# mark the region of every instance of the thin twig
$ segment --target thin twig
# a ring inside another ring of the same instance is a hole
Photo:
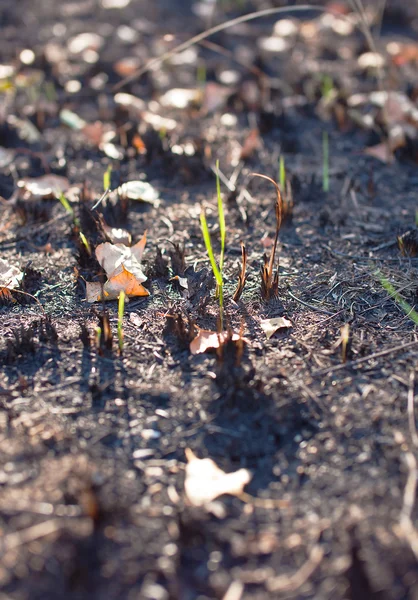
[[[320,564],[324,555],[324,548],[319,544],[315,544],[311,550],[308,558],[304,564],[292,575],[283,575],[268,579],[266,583],[268,590],[272,592],[294,592],[297,590],[308,581]]]
[[[109,187],[108,189],[105,190],[105,191],[99,199],[93,206],[91,209],[91,211],[95,210],[104,200],[110,192],[111,191]]]
[[[15,288],[5,288],[9,290],[8,291],[17,293],[22,294],[28,296],[34,300],[40,307],[45,317],[47,316],[44,308],[40,301],[36,297],[29,293]]]
[[[409,383],[408,396],[408,405],[407,403],[408,411],[408,420],[411,439],[414,446],[418,446],[418,438],[416,426],[415,415],[414,388],[415,390],[415,374],[413,370],[410,375]]]
[[[324,314],[331,316],[336,316],[334,315],[339,313],[331,313],[331,312],[308,303],[296,297],[291,291],[289,287],[288,288],[288,292],[291,297],[298,302],[303,305],[311,309]]]
[[[403,504],[400,516],[400,532],[410,545],[412,551],[418,560],[418,533],[412,521],[412,513],[415,505],[417,482],[417,464],[415,456],[410,452],[405,453],[405,461],[408,468],[408,476],[404,491]]]
[[[327,368],[314,371],[312,373],[314,376],[327,374],[333,372],[346,368],[353,367],[373,359],[381,357],[390,354],[394,352],[405,350],[417,345],[418,345],[418,340],[416,340],[405,344],[401,344],[397,346],[387,349],[353,361]]]
[[[344,258],[352,260],[376,261],[395,262],[399,262],[403,263],[411,261],[415,261],[418,260],[418,257],[412,257],[404,258],[400,257],[396,258],[378,257],[371,257],[356,255],[352,255],[343,253],[332,249],[328,245],[324,244],[323,248],[329,251],[330,253],[338,258]]]
[[[127,84],[137,79],[147,72],[160,66],[175,55],[208,38],[215,34],[237,25],[261,18],[288,12],[297,12],[310,11],[323,13],[326,9],[322,6],[318,5],[306,5],[288,7],[270,8],[247,14],[217,25],[200,33],[170,50],[166,52],[161,56],[150,60],[146,65],[121,81],[112,88],[115,93]]]

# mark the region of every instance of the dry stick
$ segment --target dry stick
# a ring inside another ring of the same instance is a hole
[[[104,200],[110,192],[111,191],[109,187],[108,189],[106,189],[102,195],[94,205],[92,206],[91,211],[95,210]]]
[[[357,11],[360,17],[361,21],[360,27],[372,53],[377,54],[376,46],[373,38],[369,24],[368,24],[364,7],[362,0],[350,0],[350,3],[354,11]],[[378,64],[376,69],[379,89],[381,92],[385,92],[383,81],[383,69],[382,65]],[[388,126],[388,118],[386,105],[384,102],[382,109],[383,122]],[[385,6],[385,0],[384,0],[380,19],[382,22]],[[388,151],[392,154],[392,151],[389,144],[389,140],[386,139]]]
[[[3,539],[0,547],[3,551],[7,551],[18,548],[20,546],[25,545],[36,540],[50,535],[56,533],[63,528],[63,524],[61,520],[55,518],[50,520],[31,526],[24,530],[13,533],[7,534]]]
[[[215,43],[211,42],[207,40],[202,40],[199,44],[203,47],[208,49],[211,51],[221,55],[225,57],[239,65],[245,68],[254,75],[259,78],[269,80],[272,78],[269,75],[257,67],[248,63],[248,62],[235,56],[233,52]]]
[[[292,575],[282,575],[268,579],[266,583],[268,590],[272,592],[294,592],[297,590],[308,581],[320,564],[324,556],[324,550],[320,544],[315,544],[311,550],[308,558],[304,564]]]
[[[379,261],[392,262],[396,262],[405,263],[411,261],[418,261],[418,257],[412,257],[404,258],[400,257],[396,258],[376,257],[370,257],[358,255],[352,255],[344,253],[334,250],[329,246],[323,243],[322,246],[326,250],[327,250],[334,256],[338,258],[345,258],[351,260]]]
[[[416,428],[415,415],[414,389],[415,383],[415,374],[413,370],[410,375],[409,387],[408,392],[408,402],[407,406],[408,412],[408,418],[410,434],[414,446],[418,446],[418,437]]]
[[[28,296],[34,300],[40,307],[45,317],[47,316],[44,308],[40,301],[34,296],[31,294],[15,288],[5,288],[12,292],[14,292],[22,294]]]
[[[175,47],[171,50],[166,52],[161,56],[150,60],[146,65],[124,79],[113,87],[113,91],[118,91],[127,84],[137,79],[150,70],[160,66],[167,60],[179,53],[215,34],[237,25],[261,18],[288,12],[295,12],[310,11],[323,13],[325,10],[324,6],[316,5],[305,5],[300,6],[273,8],[262,10],[244,15],[220,24],[202,32]]]
[[[331,313],[331,312],[308,303],[296,297],[290,290],[290,289],[288,285],[288,294],[295,300],[301,304],[315,311],[328,315],[332,317],[336,316],[341,311],[338,311],[338,313]]]
[[[407,480],[404,491],[402,510],[400,516],[400,523],[399,523],[401,535],[407,540],[410,545],[412,551],[418,560],[418,533],[414,526],[411,518],[415,503],[417,483],[417,462],[415,456],[410,452],[405,453],[405,461],[409,471]]]
[[[418,345],[418,340],[416,340],[405,344],[399,345],[370,355],[366,357],[349,362],[324,369],[320,369],[312,372],[314,376],[327,374],[333,372],[346,368],[350,367],[354,367],[369,360],[381,357],[394,352],[407,349],[416,345]]]

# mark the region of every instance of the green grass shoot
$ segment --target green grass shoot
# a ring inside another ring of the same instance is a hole
[[[222,197],[220,189],[219,164],[219,159],[216,162],[216,186],[217,192],[218,212],[219,224],[220,228],[221,244],[221,251],[219,263],[219,267],[221,274],[223,269],[225,248],[226,232],[226,228]]]
[[[96,335],[96,344],[98,349],[100,348],[102,332],[102,328],[99,326],[98,326],[95,331]]]
[[[110,189],[111,181],[112,169],[111,165],[109,165],[106,170],[103,176],[103,183],[104,191],[106,191]]]
[[[279,183],[282,194],[285,194],[286,178],[285,161],[283,155],[281,155],[279,161]]]
[[[201,227],[205,245],[209,259],[215,279],[217,284],[219,304],[220,310],[220,319],[221,329],[223,329],[223,279],[221,270],[219,269],[215,259],[212,247],[211,240],[205,213],[202,209],[200,216]]]
[[[122,354],[123,350],[124,337],[123,330],[123,321],[125,306],[125,292],[122,290],[119,295],[118,306],[118,319],[117,330],[119,350],[120,354]]]
[[[92,253],[91,247],[86,237],[82,231],[79,231],[79,236],[88,254],[91,255]]]
[[[79,220],[75,215],[74,210],[69,202],[62,192],[60,193],[59,199],[66,212],[72,216],[74,225],[79,228],[80,224]]]
[[[395,289],[391,283],[378,271],[376,271],[375,274],[383,287],[396,303],[398,303],[407,316],[414,322],[414,324],[418,325],[418,313],[409,303],[404,300],[401,296]]]
[[[207,78],[207,73],[206,64],[202,63],[198,65],[197,70],[197,75],[196,73],[197,81],[198,85],[202,87],[206,84]]]
[[[334,88],[334,84],[332,79],[328,74],[324,74],[322,78],[321,87],[321,94],[323,98],[327,99],[332,95]]]
[[[328,193],[329,191],[329,145],[328,132],[324,130],[323,135],[323,145],[322,143],[323,149],[323,169],[322,174],[323,192]]]
[[[59,199],[66,212],[72,215],[73,216],[74,215],[74,211],[69,202],[66,198],[62,192],[60,193]]]

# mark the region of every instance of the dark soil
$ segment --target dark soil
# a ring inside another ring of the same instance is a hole
[[[299,13],[286,52],[266,52],[258,43],[270,35],[278,16],[257,20],[209,38],[216,47],[201,46],[142,76],[120,90],[143,100],[145,108],[178,122],[173,130],[157,133],[136,110],[116,105],[114,87],[122,78],[117,62],[131,56],[140,65],[212,25],[253,10],[286,3],[221,1],[211,16],[197,16],[197,9],[211,4],[180,0],[132,0],[123,8],[104,8],[110,0],[0,0],[0,63],[16,67],[8,85],[1,78],[0,137],[0,257],[26,272],[19,292],[4,295],[0,309],[0,599],[77,598],[179,600],[297,598],[370,600],[418,598],[418,537],[415,500],[418,452],[414,410],[418,340],[415,323],[383,288],[376,268],[412,307],[418,303],[416,230],[418,149],[414,119],[407,124],[405,141],[388,165],[363,151],[383,141],[389,131],[380,110],[369,104],[353,116],[350,96],[380,89],[375,72],[359,68],[357,58],[369,50],[362,34],[355,30],[349,35],[336,34],[317,13]],[[118,355],[117,302],[105,303],[114,342],[97,344],[96,329],[103,320],[103,305],[86,303],[84,281],[98,280],[99,266],[80,242],[71,217],[58,200],[13,200],[18,180],[51,172],[85,186],[80,203],[72,205],[90,245],[104,241],[90,210],[103,191],[103,173],[112,164],[112,185],[145,178],[160,192],[160,207],[137,202],[102,203],[97,209],[111,226],[128,227],[135,242],[148,230],[144,260],[150,297],[130,300],[125,311],[123,356]],[[220,252],[214,165],[217,158],[225,179],[237,178],[231,192],[223,185],[227,231],[225,266],[225,312],[228,325],[247,339],[243,354],[229,342],[220,354],[191,355],[188,346],[189,321],[215,331],[219,311],[198,217],[204,204],[216,252]],[[374,16],[376,46],[385,58],[383,89],[400,92],[417,105],[417,58],[395,62],[386,52],[388,42],[415,44],[418,36],[418,10],[415,3],[388,1],[378,36],[378,2],[364,2]],[[206,508],[193,507],[184,495],[185,448],[202,458],[211,457],[225,472],[247,467],[253,476],[244,497],[223,496]],[[279,237],[280,272],[278,297],[266,303],[260,294],[262,256],[270,251],[275,229],[275,188],[252,172],[277,178],[282,154],[295,203]],[[99,121],[115,127],[119,159],[111,158],[89,138],[65,125],[58,114],[68,108],[90,124]],[[173,88],[216,89],[210,98],[182,110],[159,106],[160,95]],[[248,280],[239,303],[233,301],[243,240],[248,252]],[[101,46],[80,54],[70,52],[72,37],[87,32],[98,34]],[[284,315],[294,325],[267,340],[259,321]],[[322,183],[323,131],[328,132],[330,187],[325,194]],[[25,67],[19,57],[24,49],[34,50],[35,62]],[[349,324],[349,343],[343,348],[340,327]],[[258,128],[260,146],[250,148],[250,133]],[[188,277],[188,294],[171,276]],[[361,128],[358,114],[373,116],[373,123]],[[28,135],[28,123],[37,128],[35,138]],[[4,149],[12,149],[14,158],[8,161]]]

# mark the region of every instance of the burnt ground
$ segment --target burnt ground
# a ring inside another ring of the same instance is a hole
[[[15,67],[8,80],[3,77],[0,132],[1,258],[26,272],[21,289],[32,296],[13,291],[1,304],[0,443],[0,597],[18,599],[79,598],[213,599],[238,600],[242,598],[395,599],[418,598],[418,532],[414,529],[417,443],[413,409],[418,340],[414,323],[380,285],[377,268],[412,307],[417,303],[417,265],[413,245],[400,252],[396,237],[414,229],[417,208],[418,158],[414,115],[397,117],[407,136],[387,164],[363,152],[386,138],[391,118],[369,102],[353,112],[352,95],[379,90],[376,72],[360,67],[357,58],[369,50],[361,32],[335,30],[319,13],[300,13],[281,52],[266,51],[260,43],[271,36],[277,16],[261,19],[211,37],[217,48],[199,46],[120,90],[143,100],[141,110],[117,105],[113,87],[133,63],[139,65],[210,26],[274,2],[223,2],[211,16],[197,16],[198,2],[130,0],[124,8],[104,8],[110,1],[0,0],[1,64]],[[160,192],[160,207],[133,201],[101,204],[94,214],[102,213],[109,225],[128,227],[135,241],[148,231],[144,263],[150,297],[131,300],[125,310],[123,355],[119,356],[116,333],[117,302],[105,303],[114,338],[112,348],[98,347],[96,332],[104,307],[85,302],[84,280],[98,279],[99,266],[80,243],[71,216],[57,200],[13,198],[19,179],[53,172],[85,187],[73,208],[92,247],[102,240],[90,210],[103,191],[103,172],[112,164],[112,186],[144,177]],[[215,330],[218,310],[199,222],[200,207],[205,204],[216,252],[220,248],[213,166],[217,158],[225,179],[235,176],[236,190],[224,191],[227,232],[225,267],[225,313],[231,326],[248,340],[243,355],[231,344],[220,354],[192,355],[173,315],[186,325],[190,317],[201,327]],[[378,36],[378,3],[367,2],[378,50],[384,58],[383,89],[397,91],[414,104],[417,97],[418,9],[388,1]],[[226,472],[246,467],[253,475],[243,497],[222,496],[207,508],[192,507],[184,494],[185,448],[202,458],[210,457]],[[293,189],[294,209],[281,230],[279,297],[266,303],[260,296],[260,266],[274,236],[274,189],[267,181],[249,176],[253,171],[276,178],[281,154]],[[106,153],[93,137],[67,127],[58,114],[66,107],[90,124],[98,121],[115,129],[114,146]],[[188,108],[161,107],[160,96],[173,87],[207,90]],[[248,251],[248,280],[240,302],[233,303],[242,240]],[[266,338],[259,321],[281,315],[291,320],[293,327]],[[156,131],[143,117],[146,109],[177,121],[173,130]],[[330,191],[322,192],[322,132],[328,132]],[[389,42],[408,43],[409,53],[395,60],[387,52]],[[98,35],[81,53],[73,37],[86,32]],[[188,294],[169,279],[186,271]],[[19,57],[24,49],[34,50],[35,62],[25,67]],[[349,325],[349,340],[343,364],[341,326]],[[259,147],[253,148],[247,139],[252,130],[259,130]],[[352,17],[344,2],[333,6]]]

